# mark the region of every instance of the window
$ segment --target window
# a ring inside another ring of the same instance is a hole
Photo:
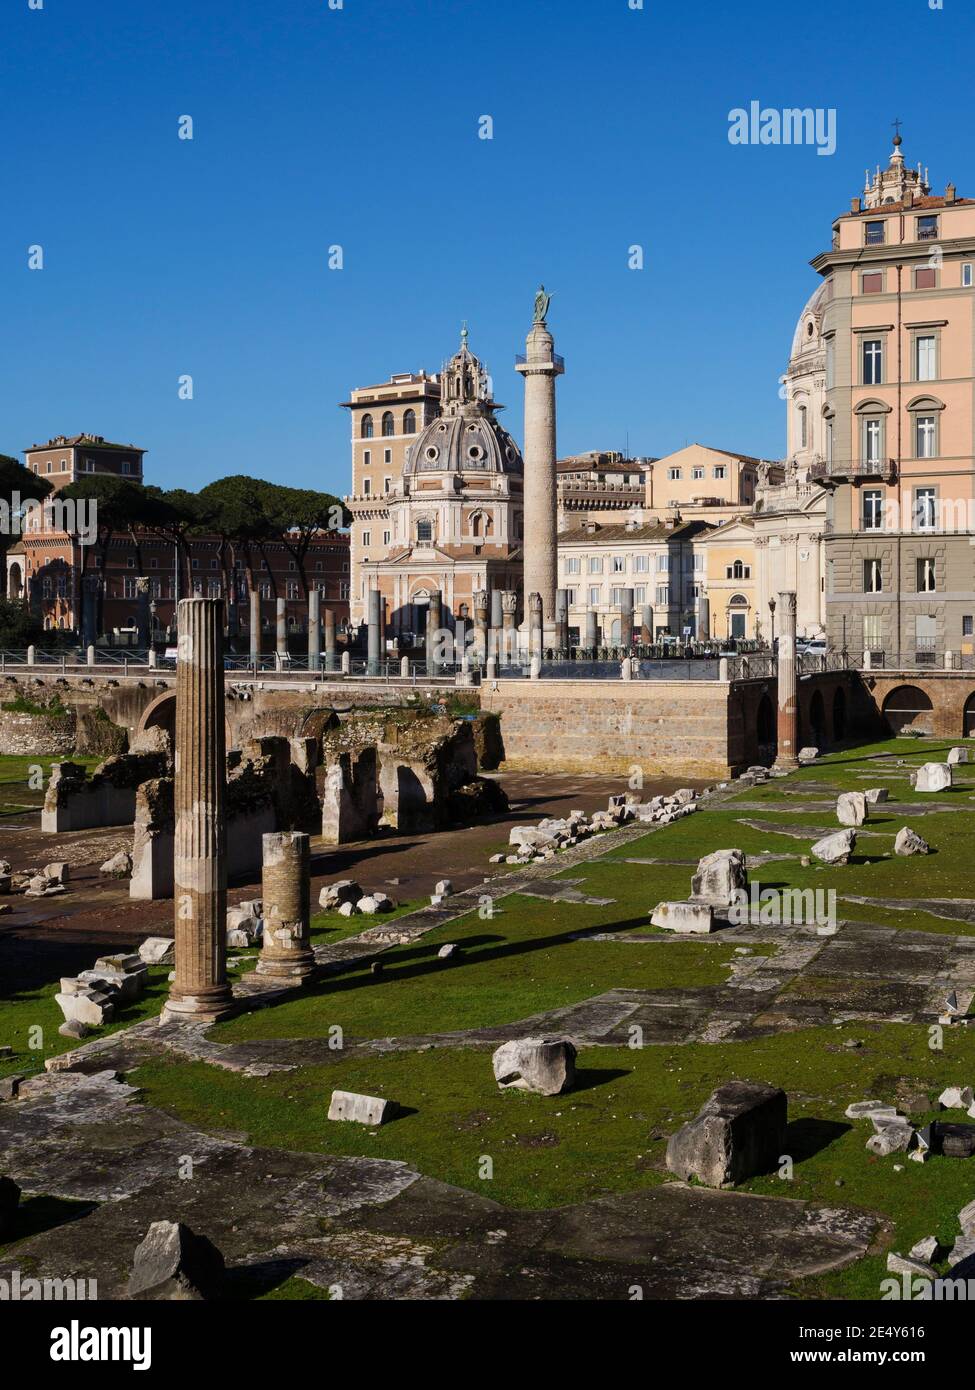
[[[864,272],[861,277],[861,293],[865,295],[869,294],[882,293],[884,286],[884,278],[882,270],[872,272]]]
[[[646,590],[645,586],[637,586],[634,591],[634,602],[636,606],[642,607],[646,602]]]
[[[589,597],[589,606],[594,607],[598,606],[601,600],[601,590],[599,586],[591,586],[588,591]]]
[[[392,463],[392,450],[386,447],[383,454],[383,460],[384,464],[388,465]]]
[[[883,636],[882,617],[878,614],[863,615],[863,644],[865,649],[878,650],[883,650]]]
[[[392,437],[394,434],[394,421],[392,412],[387,411],[383,413],[381,420],[381,432],[383,437]]]
[[[669,605],[669,585],[656,586],[656,605]]]
[[[372,438],[374,433],[373,420],[371,414],[367,414],[362,417],[360,432],[362,438]]]
[[[798,409],[798,430],[799,448],[804,449],[807,447],[807,441],[808,437],[807,428],[807,409],[805,405],[800,405]]]
[[[371,531],[363,531],[362,536],[362,545],[367,548],[371,543]]]
[[[833,459],[833,419],[830,415],[825,418],[825,430],[826,462],[831,463]]]
[[[669,573],[670,567],[670,556],[667,554],[658,554],[656,557],[656,563],[655,568],[658,573]]]
[[[383,544],[387,546],[390,544],[391,538],[391,533],[388,529],[383,532]]]
[[[588,569],[590,574],[601,574],[603,570],[603,561],[601,556],[591,556],[589,559]]]
[[[220,598],[222,587],[220,578],[214,579],[211,578],[208,582],[208,596],[212,598]],[[289,590],[293,587],[296,589],[298,585],[289,585]],[[293,597],[297,597],[296,593]]]
[[[883,530],[883,494],[881,490],[868,489],[862,493],[862,530]]]
[[[646,573],[649,569],[649,557],[643,553],[638,553],[633,558],[633,571],[636,573]]]
[[[363,450],[363,463],[366,467],[371,464],[371,450]]]
[[[863,424],[863,459],[869,463],[878,463],[881,457],[882,441],[882,421],[877,418],[866,418]]]
[[[917,237],[919,241],[929,241],[936,240],[938,235],[938,217],[935,215],[918,216],[917,223]]]
[[[625,557],[621,556],[614,556],[612,559],[612,573],[624,573],[626,568],[625,561]]]
[[[918,593],[930,593],[936,591],[935,572],[935,562],[933,558],[924,557],[916,559],[916,585]]]
[[[937,284],[937,271],[932,267],[918,267],[914,273],[914,288],[918,290],[936,288]]]
[[[914,526],[916,530],[931,530],[936,528],[936,489],[932,487],[921,487],[914,490]]]
[[[934,335],[920,335],[915,340],[915,379],[919,381],[931,381],[936,379],[936,339]]]
[[[963,615],[962,620],[962,636],[975,636],[975,615]]]
[[[973,267],[972,263],[964,263],[961,268],[961,283],[963,287],[972,287],[973,283]]]
[[[416,432],[416,419],[415,412],[411,409],[407,409],[403,418],[403,433],[409,435]]]
[[[672,481],[681,480],[682,472],[679,467],[672,467],[668,469],[668,479]]]
[[[290,600],[297,600],[299,597],[299,586],[297,581],[288,581],[287,586],[287,592],[286,597]]]
[[[416,534],[416,538],[419,543],[428,543],[433,541],[433,523],[429,520],[422,520],[417,522]]]
[[[920,458],[933,458],[936,454],[936,423],[934,415],[920,415],[915,418],[915,457]]]
[[[884,243],[885,239],[885,225],[884,221],[869,221],[865,223],[864,234],[864,239],[865,245],[880,245]]]
[[[883,383],[883,340],[872,339],[862,341],[862,385],[878,385]]]
[[[367,496],[371,495],[371,480],[367,478],[363,480],[363,495]]]
[[[610,594],[610,601],[612,606],[621,608],[623,600],[623,587],[611,587]]]
[[[713,477],[716,479],[723,480],[726,476],[726,465],[718,465],[713,468]]]
[[[726,567],[726,578],[738,580],[750,578],[750,566],[744,564],[740,559],[736,559],[731,566]]]
[[[693,569],[696,571],[703,571],[705,568],[705,555],[702,553],[695,553],[693,557]]]
[[[571,556],[566,558],[565,565],[565,574],[579,574],[581,571],[581,566],[580,557],[576,556]]]
[[[702,480],[705,476],[705,470],[703,466],[694,466],[692,470],[692,478],[695,480]]]
[[[389,494],[391,491],[392,483],[392,479],[389,475],[384,478],[384,485],[383,489],[385,494]]]
[[[835,339],[831,336],[825,339],[825,385],[827,390],[833,388],[835,375]]]
[[[879,593],[883,591],[882,576],[882,562],[878,559],[864,559],[863,564],[863,589],[865,593]]]

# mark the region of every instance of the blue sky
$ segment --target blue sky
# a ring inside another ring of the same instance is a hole
[[[902,118],[907,161],[924,160],[937,193],[949,179],[973,194],[970,65],[975,19],[970,0],[886,0],[677,4],[623,0],[347,0],[335,11],[323,0],[103,0],[6,1],[1,22],[4,199],[0,243],[0,453],[58,434],[87,430],[147,448],[147,481],[193,488],[231,471],[343,492],[349,481],[347,390],[404,370],[437,370],[468,320],[472,347],[488,364],[509,430],[522,438],[522,388],[512,363],[523,344],[539,279],[554,294],[549,322],[568,367],[559,384],[559,453],[628,446],[636,454],[662,454],[693,440],[772,457],[785,448],[778,384],[801,307],[818,282],[807,261],[828,244],[831,221],[861,189],[864,169],[888,158],[894,117]],[[836,108],[837,152],[826,158],[810,146],[731,146],[728,113],[755,100],[767,107]],[[44,247],[44,270],[27,270],[27,247]],[[627,269],[630,245],[643,245],[644,270]],[[177,139],[180,116],[193,116],[194,140]],[[177,398],[181,375],[193,375],[194,400]],[[344,269],[328,270],[330,245],[343,246]],[[480,116],[493,117],[494,139],[477,139]]]

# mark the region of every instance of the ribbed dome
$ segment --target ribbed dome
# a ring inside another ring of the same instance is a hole
[[[441,415],[429,423],[406,452],[404,474],[451,472],[522,473],[523,462],[516,444],[495,418],[488,377],[479,360],[467,347],[465,328],[460,349],[444,367],[441,376]]]
[[[819,336],[822,324],[822,314],[829,296],[829,282],[822,282],[810,297],[800,315],[795,329],[790,357],[794,359],[798,354],[820,347]],[[811,323],[814,331],[808,331]]]

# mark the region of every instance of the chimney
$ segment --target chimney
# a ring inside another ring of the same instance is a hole
[[[956,187],[952,182],[947,184],[945,198],[946,203],[954,203],[956,200]]]
[[[910,188],[905,190],[904,201],[906,207],[909,207],[913,206],[914,200],[914,190]]]
[[[861,210],[861,201],[860,197],[855,197],[851,199],[851,213],[859,213]]]

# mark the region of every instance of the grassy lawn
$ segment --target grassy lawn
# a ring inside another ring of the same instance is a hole
[[[912,1121],[931,1119],[942,1087],[975,1081],[975,1029],[945,1029],[943,1050],[931,1050],[925,1025],[847,1023],[747,1041],[582,1050],[577,1089],[556,1099],[498,1091],[491,1070],[491,1049],[433,1047],[375,1055],[335,1053],[321,1064],[255,1078],[166,1055],[141,1066],[132,1076],[146,1100],[205,1130],[242,1130],[253,1144],[332,1154],[400,1159],[431,1176],[517,1207],[541,1209],[656,1185],[668,1179],[663,1160],[666,1136],[696,1113],[713,1088],[732,1077],[771,1082],[789,1092],[791,1179],[763,1175],[745,1184],[744,1190],[870,1210],[891,1225],[881,1250],[846,1271],[803,1282],[797,1297],[878,1298],[887,1245],[904,1252],[920,1237],[934,1233],[949,1247],[958,1234],[956,1212],[975,1195],[975,1161],[934,1158],[922,1166],[899,1154],[879,1160],[864,1149],[872,1128],[842,1115],[849,1102],[873,1097],[895,1103],[913,1096]],[[970,854],[975,835],[975,766],[956,768],[956,785],[947,793],[916,795],[905,774],[923,761],[944,761],[948,741],[900,739],[834,754],[790,777],[738,793],[560,874],[605,905],[565,904],[517,893],[384,954],[381,974],[358,968],[326,979],[292,1000],[229,1020],[208,1033],[217,1042],[323,1038],[338,1024],[348,1041],[420,1035],[499,1025],[589,999],[614,988],[678,990],[724,983],[735,946],[719,937],[643,945],[589,939],[585,933],[651,933],[648,914],[658,901],[688,896],[693,865],[703,853],[724,846],[785,856],[751,870],[761,887],[836,889],[839,917],[940,934],[975,933],[967,923],[939,918],[923,904],[933,898],[975,897]],[[66,1049],[52,987],[0,1004],[0,1039],[19,1051],[0,1071],[38,1069],[44,1056]],[[906,810],[877,807],[848,866],[800,865],[821,827],[840,828],[831,805],[838,791],[884,785]],[[377,1130],[326,1121],[329,1096],[336,1087],[393,1098],[405,1108],[399,1118]],[[420,906],[405,902],[391,915],[349,918],[319,912],[311,923],[316,945],[337,941]],[[894,857],[893,836],[907,823],[936,850],[927,857]],[[156,1011],[164,998],[168,966],[152,971],[149,994],[116,1027]],[[328,1297],[299,1278],[273,1289],[240,1290],[243,1297]],[[909,807],[921,801],[960,807],[958,811],[912,816]],[[741,818],[810,832],[802,838],[741,824]],[[24,1053],[31,1024],[44,1029],[44,1052]],[[448,941],[463,947],[459,960],[439,961],[436,953]],[[254,948],[237,959],[236,969],[253,968]],[[797,990],[816,993],[816,978],[799,978]],[[922,905],[903,912],[891,904],[914,898]],[[484,1156],[494,1160],[491,1179],[480,1176]],[[835,982],[854,999],[859,982]],[[868,905],[850,902],[850,893],[877,899]],[[633,857],[666,862],[628,864]]]
[[[43,806],[45,786],[50,777],[53,764],[66,759],[60,758],[0,755],[0,817],[15,817]],[[93,757],[72,755],[70,760],[84,766],[89,772],[104,759],[100,756]],[[37,776],[39,768],[42,777]]]

